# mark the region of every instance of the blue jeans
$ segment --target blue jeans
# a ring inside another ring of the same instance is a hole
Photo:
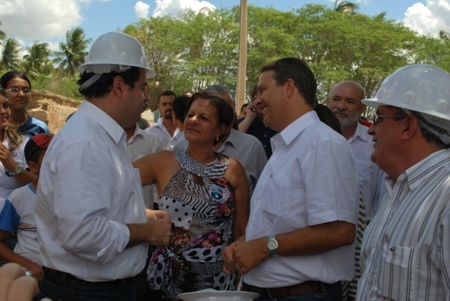
[[[298,295],[293,295],[280,298],[273,298],[269,296],[261,296],[255,301],[275,301],[273,300],[282,301],[343,301],[343,296],[342,285],[338,282],[330,288],[324,291],[315,293]]]
[[[148,300],[150,292],[145,271],[145,269],[137,276],[123,280],[119,280],[108,282],[89,282],[78,279],[68,274],[62,273],[58,273],[45,269],[43,281],[41,282],[39,295],[35,300],[40,300],[46,297],[54,301],[95,301],[102,300],[119,301]]]

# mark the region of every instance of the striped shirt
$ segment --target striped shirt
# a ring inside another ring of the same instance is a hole
[[[449,292],[450,280],[450,150],[442,150],[434,153],[410,168],[400,175],[397,181],[389,180],[388,193],[383,200],[379,211],[364,233],[361,258],[361,266],[363,273],[358,286],[357,300],[431,300],[444,300]]]

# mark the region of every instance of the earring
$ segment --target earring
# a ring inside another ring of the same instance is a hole
[[[215,142],[216,145],[219,141],[221,139],[218,137],[216,137],[214,142]]]

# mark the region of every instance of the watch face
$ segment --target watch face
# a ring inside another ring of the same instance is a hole
[[[273,250],[277,249],[278,245],[277,241],[275,240],[271,240],[269,241],[268,241],[267,245],[268,249]]]

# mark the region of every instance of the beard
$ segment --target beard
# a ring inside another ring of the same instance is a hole
[[[164,118],[167,119],[172,119],[172,111],[166,111],[164,114]]]
[[[344,129],[350,126],[356,122],[359,118],[360,113],[358,110],[354,115],[350,116],[347,112],[343,112],[336,109],[335,110],[334,108],[333,113],[337,113],[344,114],[345,116],[345,118],[339,117],[341,118],[337,117],[340,122],[342,129]]]

